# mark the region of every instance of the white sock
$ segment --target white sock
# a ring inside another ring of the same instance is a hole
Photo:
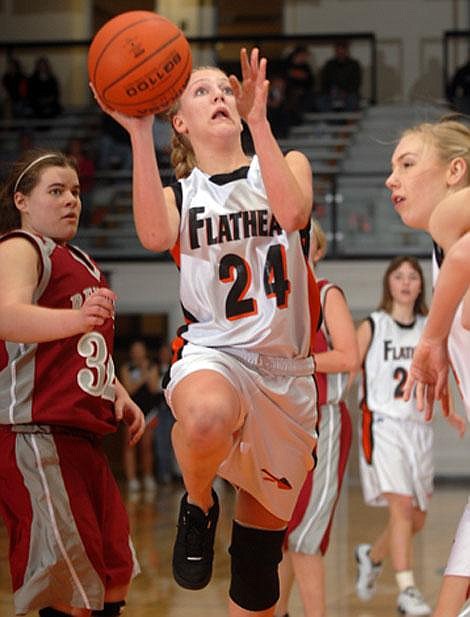
[[[415,585],[413,571],[411,570],[400,571],[395,573],[396,580],[400,591],[401,592],[410,587],[414,587]]]

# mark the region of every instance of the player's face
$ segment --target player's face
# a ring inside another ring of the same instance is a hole
[[[173,120],[175,128],[178,132],[186,133],[191,141],[198,138],[207,139],[209,131],[219,135],[226,135],[235,131],[238,135],[242,128],[239,114],[237,108],[234,94],[227,76],[221,71],[217,69],[201,69],[194,72],[191,76],[187,86],[180,100],[180,107]]]
[[[404,305],[408,305],[413,306],[422,288],[421,278],[418,272],[414,269],[410,263],[405,261],[396,269],[389,274],[389,285],[390,293],[394,302]]]
[[[396,148],[392,158],[392,172],[386,181],[386,186],[392,193],[391,198],[395,208],[405,224],[413,228],[427,230],[432,212],[438,203],[446,196],[448,188],[446,177],[448,166],[439,159],[437,150],[434,146],[426,141],[418,134],[411,134],[402,138]]]
[[[71,240],[77,232],[81,208],[79,180],[76,171],[69,167],[59,167],[55,166],[46,168],[41,172],[39,181],[32,191],[27,195],[17,192],[15,196],[15,202],[21,213],[22,228],[35,233],[50,237],[59,242],[65,242]]]

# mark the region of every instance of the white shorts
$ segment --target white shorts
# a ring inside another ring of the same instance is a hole
[[[230,453],[220,466],[218,473],[233,485],[248,492],[273,514],[280,519],[289,520],[307,473],[313,466],[312,452],[316,439],[316,385],[312,374],[313,362],[310,358],[298,361],[285,358],[272,358],[238,350],[228,353],[219,349],[201,347],[189,343],[184,346],[181,359],[172,365],[170,379],[166,392],[167,401],[172,407],[171,396],[174,388],[181,379],[198,370],[213,370],[224,376],[237,391],[240,397],[242,408],[238,430],[234,434],[234,442]]]
[[[325,404],[320,407],[320,418],[316,451],[318,460],[315,469],[308,474],[300,495],[286,534],[287,548],[293,552],[308,554],[318,554],[325,555],[329,544],[330,532],[342,482],[344,475],[352,439],[352,425],[348,409],[344,402],[337,404]]]
[[[455,576],[470,577],[470,497],[467,505],[461,517],[449,558],[446,569],[444,574]]]
[[[423,511],[427,510],[428,502],[433,490],[434,469],[433,464],[433,429],[429,424],[408,420],[400,420],[384,415],[373,413],[371,423],[360,427],[361,446],[359,450],[361,483],[365,502],[373,506],[386,506],[387,502],[383,497],[383,493],[399,494],[412,496],[414,505]]]

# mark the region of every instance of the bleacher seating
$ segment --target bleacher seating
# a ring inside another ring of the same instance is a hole
[[[314,178],[315,212],[330,238],[334,257],[388,256],[405,252],[420,255],[429,254],[429,240],[426,234],[405,227],[391,205],[389,192],[383,185],[390,171],[390,159],[397,140],[404,129],[422,121],[433,121],[444,113],[443,108],[417,105],[380,105],[366,108],[356,113],[309,113],[304,115],[302,124],[292,127],[288,138],[279,140],[282,150],[297,149],[303,151],[311,162]],[[98,259],[147,259],[153,256],[141,246],[136,236],[132,214],[131,171],[120,169],[97,169],[92,197],[91,225],[81,227],[76,242]],[[64,149],[71,137],[81,137],[90,152],[97,152],[101,133],[101,115],[98,109],[69,110],[53,121],[35,120],[0,120],[0,137],[2,141],[2,159],[10,159],[17,150],[20,131],[34,130],[34,145]],[[164,185],[173,181],[172,169],[165,166],[162,170]]]

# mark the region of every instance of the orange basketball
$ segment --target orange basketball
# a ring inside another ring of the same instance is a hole
[[[88,66],[89,78],[103,102],[110,108],[130,116],[142,116],[161,113],[167,110],[184,89],[190,75],[192,67],[191,49],[188,42],[181,30],[169,20],[153,12],[147,11],[130,11],[121,14],[108,21],[96,34],[91,43],[88,54]]]

